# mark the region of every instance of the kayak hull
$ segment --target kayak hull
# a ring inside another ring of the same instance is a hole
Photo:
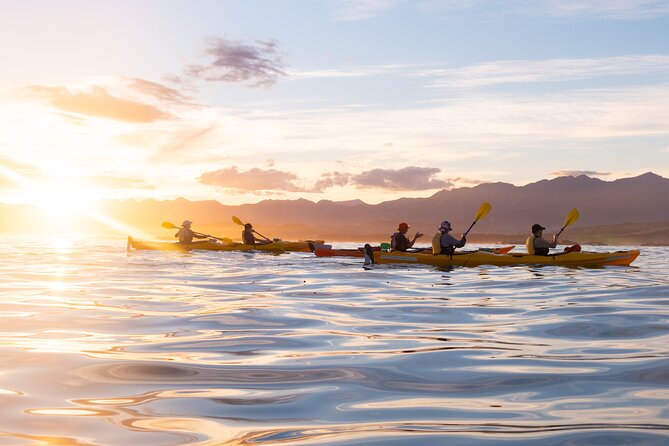
[[[364,248],[350,249],[332,249],[317,247],[313,250],[317,257],[339,257],[339,256],[363,258],[365,255]],[[483,250],[499,254],[507,253],[513,249],[515,245],[509,246],[494,248],[480,248]],[[372,251],[381,251],[381,247],[372,247]],[[423,250],[427,253],[431,252],[431,248],[426,248]]]
[[[254,250],[258,251],[281,252],[289,251],[294,252],[311,252],[308,241],[300,242],[280,241],[262,245],[250,245],[238,243],[227,244],[207,241],[200,243],[193,243],[189,245],[183,245],[178,243],[168,242],[159,242],[135,240],[131,237],[128,237],[128,246],[136,250],[152,250],[169,251],[186,252],[192,250],[227,251],[249,251]],[[323,241],[315,241],[318,243]]]
[[[422,264],[437,266],[468,266],[491,265],[499,266],[514,265],[553,265],[579,267],[577,266],[594,267],[612,265],[628,266],[640,255],[640,250],[630,250],[604,253],[586,252],[574,252],[555,255],[541,256],[516,253],[502,254],[480,251],[456,253],[452,256],[444,255],[421,254],[398,252],[373,252],[374,262],[381,264],[397,263]]]
[[[317,257],[352,257],[363,258],[365,255],[364,248],[350,249],[333,249],[323,248],[317,247],[314,252]],[[378,248],[373,248],[373,250],[380,250],[380,248],[376,247]]]

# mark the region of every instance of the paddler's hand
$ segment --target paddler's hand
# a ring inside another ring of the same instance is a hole
[[[414,237],[414,240],[423,236],[425,234],[418,232],[417,231]]]

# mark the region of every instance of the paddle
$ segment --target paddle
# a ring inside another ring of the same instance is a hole
[[[491,205],[487,202],[483,202],[479,208],[475,217],[475,219],[468,229],[463,235],[464,239],[470,231],[477,222],[483,218],[489,213],[491,209]]]
[[[217,237],[210,235],[197,232],[193,232],[195,235],[200,236],[212,238],[214,238],[221,241],[225,243],[232,244],[235,242],[231,239],[223,237]],[[178,227],[172,223],[168,222],[164,222],[160,225],[164,228],[169,229],[180,229],[182,228]]]
[[[232,220],[233,222],[239,225],[244,226],[244,224],[238,217],[234,216],[233,215]],[[269,238],[261,234],[254,229],[252,227],[252,231],[258,235],[262,237],[267,241],[272,242]]]
[[[578,211],[575,207],[569,213],[564,222],[564,226],[561,229],[555,236],[556,239],[562,232],[563,232],[566,227],[572,224],[577,221],[580,216]]]

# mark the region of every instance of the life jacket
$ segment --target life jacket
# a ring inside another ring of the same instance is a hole
[[[529,236],[526,240],[526,246],[527,254],[529,255],[533,255],[535,254],[534,241],[534,236]]]
[[[391,235],[390,240],[390,251],[395,251],[397,250],[396,245],[396,241],[395,237],[399,234],[399,232],[395,232],[395,233]]]
[[[441,232],[436,232],[433,237],[431,242],[433,255],[437,255],[441,254]]]
[[[532,255],[545,256],[549,255],[550,248],[537,248],[534,246],[534,242],[536,238],[535,236],[530,236],[526,241],[526,246],[528,253],[528,254]]]
[[[454,254],[455,248],[454,246],[442,247],[441,242],[442,232],[438,232],[434,234],[432,241],[432,245],[433,255],[438,255],[443,254],[452,256]]]

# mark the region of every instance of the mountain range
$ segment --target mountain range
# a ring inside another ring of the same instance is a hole
[[[258,203],[230,206],[214,201],[192,201],[182,198],[167,201],[147,200],[106,201],[100,204],[105,214],[147,233],[171,237],[172,233],[159,227],[163,221],[170,221],[178,225],[185,219],[194,221],[194,230],[237,238],[242,229],[230,220],[233,215],[253,223],[256,229],[266,235],[288,239],[322,238],[328,240],[367,241],[386,241],[402,221],[409,223],[411,236],[416,229],[426,234],[423,240],[427,243],[442,220],[450,220],[456,234],[463,232],[471,223],[482,202],[488,202],[493,206],[488,216],[477,224],[469,237],[470,241],[491,241],[520,243],[527,236],[532,223],[541,223],[550,234],[560,229],[570,209],[578,208],[580,219],[565,231],[563,241],[576,240],[583,243],[634,244],[669,244],[669,180],[650,172],[636,177],[607,181],[582,175],[560,177],[519,186],[506,183],[485,183],[472,187],[442,190],[427,198],[401,198],[376,204],[368,204],[358,200],[347,201],[265,200]],[[7,214],[9,205],[0,205],[0,215]],[[3,219],[2,229],[7,229]]]

